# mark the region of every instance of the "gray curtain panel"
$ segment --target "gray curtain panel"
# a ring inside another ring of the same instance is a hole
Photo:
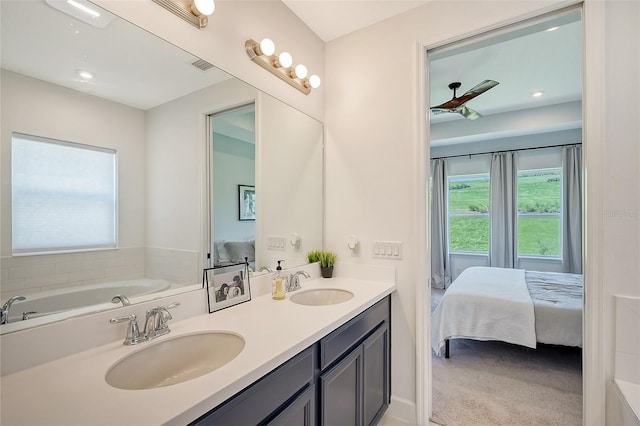
[[[432,190],[431,205],[431,219],[430,223],[431,237],[431,284],[433,288],[445,289],[451,282],[450,272],[448,271],[449,265],[447,217],[446,218],[447,198],[447,186],[446,165],[444,159],[436,159],[431,161]]]
[[[493,267],[514,268],[517,264],[517,231],[516,227],[517,219],[517,152],[500,152],[492,154],[490,174],[490,241],[489,264]]]
[[[562,215],[563,227],[563,263],[565,272],[582,274],[582,210],[582,153],[581,146],[576,145],[574,146],[564,146],[562,152],[563,170],[564,174],[563,179],[563,211]]]

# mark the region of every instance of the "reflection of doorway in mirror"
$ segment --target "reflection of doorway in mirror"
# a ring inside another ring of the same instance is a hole
[[[246,242],[254,243],[256,238],[256,206],[255,173],[256,166],[255,104],[251,104],[210,115],[211,130],[210,183],[211,256],[213,267],[223,267],[244,259],[235,259],[233,254],[224,249],[226,243]]]

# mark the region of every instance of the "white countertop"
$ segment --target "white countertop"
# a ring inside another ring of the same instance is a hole
[[[134,346],[123,346],[121,340],[2,377],[2,402],[0,424],[5,425],[138,425],[187,424],[221,403],[394,291],[395,283],[335,277],[329,280],[320,278],[303,281],[303,290],[315,288],[337,288],[346,289],[354,293],[353,299],[340,304],[325,306],[302,306],[289,301],[290,292],[285,300],[275,301],[268,295],[210,314],[200,315],[177,322],[170,322],[171,333],[147,343]],[[123,390],[112,387],[105,382],[104,377],[109,368],[120,359],[157,342],[185,334],[213,330],[234,332],[245,338],[245,347],[235,359],[217,370],[189,381],[167,387],[145,390]]]

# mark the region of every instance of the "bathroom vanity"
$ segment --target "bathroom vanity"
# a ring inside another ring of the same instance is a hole
[[[390,399],[390,324],[391,294],[395,289],[394,279],[376,280],[337,277],[330,279],[313,278],[303,281],[302,291],[337,289],[352,292],[353,298],[332,305],[312,306],[292,302],[290,292],[285,300],[276,301],[266,294],[227,309],[170,323],[171,332],[152,341],[133,346],[123,346],[121,339],[101,346],[3,376],[1,424],[16,425],[63,424],[67,425],[252,424],[375,424],[385,411]],[[126,358],[151,346],[184,336],[210,332],[235,334],[244,340],[244,347],[231,361],[211,372],[174,385],[136,390],[119,389],[106,383],[105,377],[114,366]]]
[[[377,422],[388,406],[390,397],[390,295],[297,355],[251,386],[191,424],[194,425],[247,425],[260,424],[281,425],[285,424],[308,425],[322,424],[331,425],[369,425]]]

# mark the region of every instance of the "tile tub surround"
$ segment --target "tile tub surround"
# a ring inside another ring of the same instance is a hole
[[[0,271],[2,278],[1,300],[6,300],[12,296],[84,285],[141,278],[160,278],[183,285],[194,284],[200,280],[198,261],[201,253],[192,251],[147,247],[126,247],[124,248],[68,253],[15,256],[5,256],[0,259]]]
[[[640,330],[637,328],[640,323],[640,298],[627,296],[615,295],[616,324],[615,345],[615,378],[640,385]]]
[[[314,278],[303,281],[303,289],[322,288],[345,288],[355,293],[353,299],[338,305],[315,307],[297,305],[287,300],[273,301],[268,293],[242,304],[210,314],[199,315],[169,324],[173,332],[155,341],[204,330],[232,331],[243,336],[246,342],[244,350],[226,366],[203,376],[177,385],[145,391],[125,391],[113,388],[104,381],[105,372],[122,357],[153,343],[145,343],[138,347],[126,347],[121,344],[122,338],[107,344],[11,374],[2,377],[2,424],[57,424],[74,425],[99,424],[138,425],[142,424],[187,423],[224,401],[336,328],[365,310],[395,290],[394,281],[374,281],[344,277],[329,279]]]
[[[619,407],[621,424],[630,425],[640,425],[640,332],[637,327],[640,322],[640,298],[628,296],[615,295],[616,324],[615,347],[615,363],[614,382],[616,393],[615,397],[619,399]]]

